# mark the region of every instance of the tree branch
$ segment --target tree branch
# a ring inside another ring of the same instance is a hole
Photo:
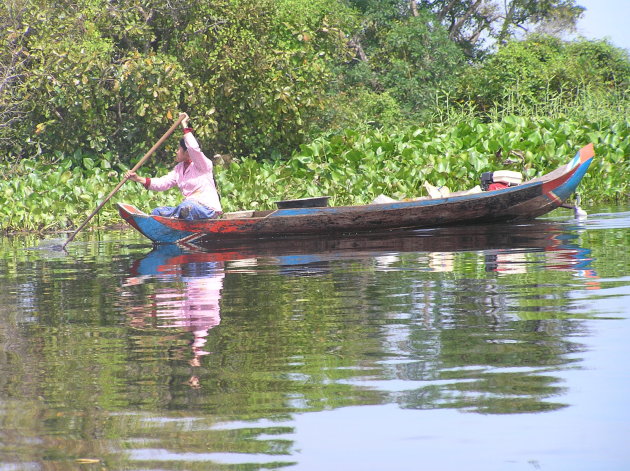
[[[471,5],[461,18],[449,29],[449,37],[452,39],[459,35],[460,30],[463,25],[478,8],[482,2],[482,0],[478,0],[472,5]]]
[[[457,2],[462,0],[451,0],[448,4],[443,7],[437,14],[437,16],[440,21],[443,20],[456,4]]]
[[[417,6],[416,0],[409,0],[409,4],[412,16],[414,17],[418,17],[419,15],[418,11]]]

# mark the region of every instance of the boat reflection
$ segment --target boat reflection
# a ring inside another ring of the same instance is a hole
[[[542,222],[524,225],[507,225],[475,226],[429,229],[394,234],[388,233],[354,237],[276,239],[238,244],[222,247],[184,247],[169,245],[156,246],[150,253],[135,261],[124,284],[127,288],[152,281],[158,281],[144,300],[129,310],[135,327],[177,328],[193,333],[192,349],[194,355],[193,362],[198,363],[201,356],[208,354],[204,348],[209,330],[220,324],[220,301],[225,273],[240,273],[255,272],[260,265],[277,267],[279,273],[290,276],[328,273],[334,269],[333,262],[359,258],[371,260],[377,270],[391,269],[397,265],[406,254],[418,253],[417,267],[426,272],[447,273],[462,269],[456,262],[464,252],[475,253],[473,260],[483,264],[486,272],[493,272],[498,276],[523,274],[533,269],[569,271],[578,277],[593,281],[598,277],[591,265],[590,250],[581,247],[575,243],[577,236],[556,225]],[[597,283],[590,283],[589,289],[597,289]]]
[[[593,261],[590,249],[584,248],[577,244],[578,235],[569,233],[552,231],[547,234],[546,244],[537,260],[532,259],[525,250],[488,250],[485,254],[485,267],[487,272],[495,272],[499,275],[522,274],[529,272],[532,268],[570,272],[579,278],[586,280],[588,289],[599,289],[597,271],[590,265]]]
[[[176,248],[157,247],[155,251],[159,252],[167,250],[177,252],[181,260],[192,260],[210,262],[226,262],[226,266],[241,271],[252,270],[265,260],[283,267],[283,273],[304,273],[304,267],[310,267],[310,273],[327,271],[329,262],[360,257],[372,257],[379,268],[396,265],[400,254],[416,252],[424,253],[422,260],[424,271],[441,272],[451,272],[456,270],[457,255],[463,252],[479,252],[487,272],[493,272],[500,276],[527,273],[531,268],[570,271],[577,276],[592,279],[598,277],[591,265],[590,250],[577,245],[578,236],[557,223],[535,221],[529,224],[515,225],[483,225],[439,228],[392,233],[387,232],[345,237],[308,237],[259,241],[233,242],[228,245],[193,246]],[[178,259],[174,257],[170,263],[176,263]]]
[[[578,236],[572,233],[561,233],[554,234],[552,238],[554,250],[550,248],[547,252],[547,260],[546,268],[550,270],[573,271],[576,276],[590,280],[589,289],[599,289],[599,285],[596,281],[599,277],[591,264],[594,260],[591,255],[591,250],[580,246],[576,243]]]
[[[177,329],[176,335],[139,335],[139,342],[150,342],[153,356],[161,341],[182,360],[188,360],[191,350],[193,371],[182,373],[181,384],[187,379],[192,387],[209,384],[213,375],[220,375],[226,356],[237,363],[240,347],[234,347],[230,327],[238,326],[236,313],[261,310],[284,311],[297,290],[316,285],[334,287],[324,276],[337,281],[339,290],[326,294],[326,301],[343,306],[350,289],[352,310],[361,319],[370,312],[370,307],[383,301],[375,297],[372,288],[386,277],[372,276],[380,271],[405,272],[389,280],[398,292],[413,299],[399,315],[411,317],[408,338],[425,339],[425,332],[434,332],[435,365],[447,356],[469,374],[468,367],[480,364],[493,364],[492,351],[471,363],[464,354],[459,358],[461,338],[458,330],[442,327],[457,325],[466,333],[472,320],[478,319],[479,324],[507,325],[514,319],[530,321],[522,331],[540,332],[556,321],[556,303],[552,314],[545,302],[521,304],[517,294],[523,285],[530,291],[547,286],[558,278],[563,284],[569,276],[559,277],[543,271],[560,270],[588,281],[597,276],[591,265],[590,251],[580,246],[576,235],[557,224],[542,222],[523,225],[504,225],[461,227],[414,231],[402,234],[380,234],[351,238],[309,238],[252,242],[222,247],[180,247],[173,245],[158,246],[134,262],[124,283],[130,323],[140,329]],[[309,297],[300,295],[303,299],[296,311],[314,313],[309,317],[320,319],[319,296]],[[494,330],[485,339],[473,336],[466,341],[480,351],[496,340]],[[231,324],[211,332],[221,322],[221,307],[231,314]],[[396,328],[385,345],[399,345],[403,330]],[[252,329],[272,329],[270,336],[279,338],[287,332],[277,324],[274,329],[266,325]],[[422,340],[417,349],[425,359],[430,358]],[[306,275],[322,275],[322,279],[297,279]],[[332,316],[323,322],[346,322]],[[230,291],[222,291],[225,280],[229,280]],[[417,403],[420,398],[409,398],[410,403]],[[218,354],[203,359],[213,350]],[[288,277],[294,277],[290,283],[283,283]],[[269,279],[275,283],[270,290]],[[260,276],[241,276],[250,273]]]

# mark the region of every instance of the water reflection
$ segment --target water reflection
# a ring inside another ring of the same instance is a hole
[[[184,250],[171,246],[155,248],[123,242],[75,246],[72,256],[52,260],[39,257],[33,251],[0,259],[0,309],[0,430],[6,430],[0,452],[11,453],[11,464],[27,459],[41,467],[62,465],[76,458],[97,458],[110,469],[209,469],[278,468],[303,460],[298,446],[313,447],[312,442],[298,444],[300,417],[330,413],[332,427],[348,406],[394,407],[414,415],[400,415],[411,437],[420,433],[417,426],[447,409],[493,415],[510,414],[515,425],[524,423],[522,416],[569,409],[576,400],[566,374],[580,367],[588,353],[582,341],[593,337],[588,320],[596,319],[613,296],[609,288],[622,286],[629,268],[619,253],[627,248],[627,232],[584,234],[553,222],[440,229],[363,237],[283,240]]]
[[[192,333],[190,347],[192,354],[190,365],[194,367],[200,366],[200,358],[211,353],[204,349],[209,331],[220,323],[220,300],[225,276],[223,262],[219,261],[211,254],[192,252],[188,253],[175,246],[163,246],[153,250],[146,256],[135,261],[130,270],[130,275],[123,280],[121,296],[128,299],[135,299],[137,304],[127,302],[127,313],[130,325],[136,329],[172,329]],[[135,296],[134,287],[145,284],[153,284],[152,289]],[[194,388],[200,387],[198,375],[192,375],[188,383]]]
[[[531,412],[565,407],[548,399],[563,392],[550,368],[542,375],[539,368],[562,367],[581,347],[565,337],[577,327],[559,320],[568,316],[559,313],[572,303],[560,285],[550,283],[547,270],[564,271],[573,276],[596,276],[589,250],[576,244],[576,238],[547,223],[519,226],[486,226],[415,231],[395,237],[371,236],[351,239],[327,238],[271,241],[189,251],[170,246],[156,248],[134,264],[124,287],[154,283],[146,300],[130,308],[130,324],[137,328],[169,327],[193,332],[191,365],[200,366],[209,330],[219,324],[219,301],[225,277],[231,277],[231,288],[224,300],[236,323],[244,315],[254,327],[241,325],[241,345],[257,345],[257,350],[235,351],[222,332],[217,333],[213,349],[222,357],[221,368],[240,368],[242,386],[247,388],[253,373],[271,385],[279,373],[292,405],[287,410],[310,410],[317,401],[310,399],[304,384],[317,384],[322,392],[340,383],[311,370],[310,365],[293,360],[330,351],[345,358],[344,390],[348,401],[398,402],[408,408],[455,408],[498,413]],[[343,341],[334,337],[320,339],[322,351],[300,332],[305,328],[314,333],[320,330],[344,332]],[[395,367],[387,361],[371,361],[368,350],[397,358]],[[289,322],[289,329],[266,317],[270,311]],[[405,381],[406,394],[399,391],[393,379]],[[210,382],[223,376],[222,370],[214,370]],[[366,375],[388,378],[375,383],[367,379]],[[404,302],[391,304],[389,291]],[[194,374],[188,383],[198,387],[200,379]],[[260,336],[255,342],[247,336],[252,329]],[[238,367],[233,360],[241,358],[248,366]],[[350,336],[351,324],[359,328]],[[308,281],[315,274],[322,280]]]
[[[556,231],[547,232],[546,243],[540,250],[542,256],[540,260],[536,260],[529,256],[527,251],[519,250],[486,250],[485,265],[486,271],[495,272],[500,275],[511,274],[523,274],[539,267],[532,264],[542,264],[544,269],[572,272],[577,277],[593,280],[598,278],[596,271],[592,267],[593,258],[591,256],[591,250],[578,245],[578,235]],[[596,283],[590,283],[590,289],[597,289]]]
[[[552,239],[555,243],[556,250],[550,250],[546,259],[545,268],[549,270],[570,271],[577,277],[587,280],[587,289],[600,289],[600,284],[596,281],[599,277],[592,265],[594,259],[591,254],[592,252],[590,248],[581,247],[577,242],[579,237],[577,233],[559,233],[553,235]]]

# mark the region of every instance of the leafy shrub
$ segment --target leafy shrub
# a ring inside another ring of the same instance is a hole
[[[191,0],[184,5],[179,2],[110,2],[103,0],[79,0],[75,2],[49,2],[38,0],[20,0],[21,10],[12,20],[11,33],[0,39],[10,53],[0,53],[2,69],[19,76],[1,96],[12,116],[0,116],[0,155],[11,160],[59,152],[70,156],[76,149],[83,153],[114,152],[126,163],[147,142],[153,141],[180,110],[186,111],[193,117],[198,135],[208,141],[217,152],[260,156],[290,152],[303,142],[310,125],[324,105],[333,63],[346,58],[344,27],[350,28],[354,17],[348,8],[333,8],[338,2],[319,0],[315,5],[299,0],[245,2],[241,0],[214,2]],[[4,3],[0,8],[0,25],[13,11]],[[19,57],[27,58],[17,67],[10,62]]]
[[[411,116],[420,116],[432,105],[435,92],[441,88],[449,88],[454,82],[464,63],[464,57],[457,45],[450,40],[446,31],[430,14],[424,12],[421,16],[396,24],[384,34],[381,48],[376,54],[375,69],[384,88],[402,104]]]
[[[604,41],[586,41],[565,42],[549,36],[533,36],[523,41],[512,41],[482,62],[468,69],[462,77],[456,91],[450,95],[454,102],[470,101],[477,112],[486,113],[496,110],[502,111],[517,104],[522,115],[542,112],[552,113],[560,108],[567,108],[588,93],[597,94],[606,100],[606,95],[615,99],[622,95],[626,95],[630,81],[630,61],[627,52]]]

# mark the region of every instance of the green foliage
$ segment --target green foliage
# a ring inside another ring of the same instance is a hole
[[[457,76],[457,71],[463,64],[463,55],[456,45],[449,39],[445,30],[440,25],[432,26],[433,19],[428,13],[394,25],[384,36],[382,47],[376,55],[376,70],[385,89],[408,109],[410,116],[416,116],[429,109],[436,91],[441,88],[449,88]]]
[[[14,130],[21,139],[7,139],[3,155],[15,157],[22,155],[45,155],[47,159],[55,151],[71,156],[75,150],[95,152],[115,151],[125,154],[125,158],[138,152],[152,136],[160,132],[180,107],[180,96],[187,82],[176,59],[166,54],[148,50],[142,53],[133,49],[125,51],[118,48],[116,35],[111,35],[113,9],[103,9],[101,0],[85,0],[77,4],[63,4],[52,6],[47,2],[25,1],[26,7],[21,20],[20,29],[12,34],[23,43],[23,54],[28,56],[27,66],[23,68],[21,78],[12,89],[14,94],[13,99],[24,103],[25,112],[17,115]]]
[[[466,65],[450,31],[441,26],[450,15],[464,15],[471,2],[421,2],[416,17],[409,3],[396,0],[340,3],[335,0],[265,0],[253,3],[242,0],[160,2],[156,0],[50,2],[46,0],[12,0],[0,6],[1,43],[0,68],[0,158],[15,161],[30,156],[52,161],[56,152],[66,156],[111,152],[119,162],[127,165],[163,132],[180,110],[188,112],[199,137],[212,152],[260,158],[290,156],[299,146],[320,134],[347,128],[380,127],[387,129],[428,120],[435,113],[436,96],[446,89],[455,103],[469,101],[479,114],[497,110],[511,114],[553,103],[581,100],[586,93],[595,100],[627,102],[629,63],[626,53],[604,42],[565,42],[541,36],[509,44],[477,66]],[[537,2],[509,2],[538,20]],[[550,2],[553,8],[570,2]],[[458,87],[453,83],[462,74]]]
[[[365,204],[381,193],[399,199],[423,196],[422,183],[427,182],[437,186],[446,185],[453,191],[469,189],[477,185],[482,172],[503,169],[521,171],[527,180],[565,164],[583,145],[595,143],[596,158],[579,189],[584,201],[608,201],[626,198],[630,193],[630,120],[608,123],[590,123],[574,120],[509,116],[500,121],[485,123],[475,118],[453,125],[435,125],[411,128],[389,133],[379,130],[345,131],[316,139],[305,145],[288,160],[257,161],[253,158],[238,159],[228,166],[215,166],[215,173],[225,211],[274,208],[277,200],[329,195],[333,205]],[[64,163],[51,165],[24,160],[17,165],[4,164],[0,170],[8,178],[0,183],[0,230],[49,230],[77,226],[89,215],[122,177],[127,167],[112,165],[113,156],[98,161],[86,155],[76,154],[72,159],[81,160],[83,169],[72,166],[67,158]],[[176,205],[182,198],[176,190],[163,193],[148,192],[140,185],[128,181],[113,200],[128,202],[146,210],[162,205]],[[104,207],[94,225],[105,225],[120,222],[114,204]],[[160,168],[155,171],[163,174],[168,169]]]
[[[566,71],[571,66],[576,66],[575,73],[585,85],[593,87],[626,90],[630,87],[630,57],[627,50],[619,48],[604,40],[581,40],[573,42],[565,43],[567,60]]]
[[[0,182],[0,222],[0,230],[38,230],[43,231],[72,228],[81,224],[121,179],[127,167],[113,168],[111,162],[114,157],[110,154],[99,161],[77,152],[72,159],[81,162],[81,166],[72,166],[72,160],[64,158],[62,162],[49,163],[26,160],[22,160],[18,164],[0,163],[0,171],[6,178]],[[149,200],[149,193],[141,186],[129,181],[120,193],[125,199],[141,205],[156,204],[176,204],[178,194],[171,193],[155,195]],[[112,206],[106,206],[95,218],[95,225],[111,223],[116,219],[116,209]]]
[[[389,117],[378,114],[354,124],[373,122],[386,124],[390,121],[414,123],[429,116],[435,97],[439,90],[451,88],[464,65],[464,55],[455,43],[450,40],[446,31],[436,18],[424,10],[416,17],[403,15],[398,7],[380,9],[369,3],[359,5],[365,11],[366,19],[361,30],[357,31],[350,44],[358,51],[353,61],[337,69],[339,76],[336,92],[332,97],[329,108],[339,117],[347,110],[344,99],[339,100],[339,93],[353,98],[373,95],[370,101],[358,100],[353,108],[359,117],[379,109],[372,106],[377,95],[382,94],[384,101],[395,100],[395,105],[387,107],[388,112],[396,110],[396,117]],[[339,125],[335,122],[326,124]]]
[[[217,178],[228,210],[251,208],[274,208],[273,201],[322,195],[330,195],[334,205],[363,204],[382,193],[399,199],[423,195],[422,184],[427,181],[435,185],[447,185],[452,191],[468,189],[478,185],[481,172],[503,169],[519,170],[527,178],[532,178],[562,165],[580,148],[590,142],[595,144],[597,159],[579,188],[584,200],[612,200],[630,194],[630,164],[625,156],[630,155],[630,122],[612,124],[591,124],[563,119],[535,118],[529,119],[511,116],[499,122],[485,123],[475,119],[452,126],[435,125],[390,133],[374,130],[360,133],[348,130],[342,133],[319,138],[306,145],[288,161],[258,164],[250,159],[246,159],[219,173]]]
[[[346,129],[354,129],[358,130],[374,128],[394,129],[399,125],[404,114],[400,104],[389,92],[376,92],[362,87],[336,94],[320,119],[320,124],[325,125],[325,129],[318,129],[318,134],[327,134],[331,132],[340,132]]]
[[[339,20],[326,15],[312,16],[309,11],[290,7],[304,2],[282,2],[286,9],[280,10],[269,1],[246,6],[231,5],[229,11],[210,11],[217,9],[201,3],[193,21],[183,33],[188,38],[181,53],[190,75],[194,77],[196,96],[190,98],[191,105],[198,109],[216,108],[220,132],[215,142],[217,150],[242,155],[271,155],[289,152],[303,141],[306,129],[323,105],[332,62],[343,55],[344,42]],[[216,18],[216,26],[207,31],[207,16]],[[332,2],[318,2],[321,7]]]
[[[436,125],[388,133],[377,130],[360,133],[348,130],[341,134],[318,139],[305,146],[286,163],[280,164],[281,173],[269,171],[263,173],[260,178],[264,179],[275,173],[292,184],[285,187],[284,199],[330,193],[337,204],[364,204],[382,192],[400,198],[418,196],[423,181],[462,190],[476,185],[481,172],[496,170],[508,165],[530,178],[559,166],[580,147],[590,141],[596,144],[602,162],[612,160],[612,164],[623,164],[622,156],[630,153],[630,148],[623,137],[629,135],[628,122],[615,124],[610,128],[600,125],[588,125],[560,120],[507,117],[503,121],[488,124],[475,120],[453,126]],[[612,197],[618,194],[627,194],[628,183],[616,176],[606,176],[607,184],[603,193],[599,188],[593,198]],[[629,169],[627,163],[619,169],[624,176]],[[296,182],[302,182],[302,188],[295,188]]]
[[[352,10],[340,8],[331,0],[313,3],[298,0],[249,2],[230,0],[209,3],[201,0],[185,2],[142,2],[134,0],[120,4],[97,0],[52,3],[42,0],[22,0],[23,11],[9,20],[8,9],[0,10],[0,19],[11,24],[10,34],[1,38],[8,52],[0,56],[4,70],[21,74],[2,97],[7,100],[9,115],[0,122],[0,155],[13,160],[23,156],[46,155],[56,151],[70,155],[77,149],[86,152],[114,151],[125,162],[156,137],[180,110],[189,112],[199,135],[218,152],[242,155],[270,155],[293,150],[302,142],[311,123],[324,106],[332,65],[346,57],[344,28],[350,28],[355,20]],[[23,56],[29,60],[15,64]]]
[[[503,44],[507,41],[516,37],[523,31],[536,31],[552,33],[559,35],[575,31],[576,23],[584,11],[584,7],[577,5],[577,0],[507,0],[500,2],[484,2],[476,0],[419,0],[420,7],[434,13],[448,29],[449,37],[458,43],[471,56],[482,54],[496,42]]]
[[[524,110],[545,107],[552,111],[554,102],[560,102],[566,106],[580,100],[588,93],[600,94],[602,99],[609,97],[613,101],[626,100],[630,81],[630,61],[627,52],[604,41],[586,41],[566,42],[547,36],[534,36],[524,41],[512,41],[482,63],[469,69],[463,74],[456,92],[451,96],[456,101],[469,101],[482,113],[495,109],[502,110],[516,101]]]
[[[463,62],[463,55],[441,23],[458,18],[477,2],[420,2],[418,16],[413,16],[408,1],[265,0],[253,3],[242,0],[192,1],[129,0],[121,3],[96,0],[50,2],[46,0],[11,0],[0,5],[0,169],[7,178],[0,183],[0,230],[75,227],[170,124],[179,111],[187,111],[207,154],[232,154],[235,164],[216,171],[227,210],[270,207],[279,199],[329,194],[336,204],[365,203],[381,192],[399,198],[417,196],[424,181],[458,190],[476,185],[480,171],[498,168],[507,158],[528,176],[553,168],[587,142],[595,142],[599,157],[582,186],[591,199],[619,198],[628,193],[627,134],[629,110],[630,62],[627,52],[604,41],[563,41],[543,35],[509,43],[472,66]],[[128,183],[119,197],[144,208],[178,202],[177,192],[155,195]],[[118,219],[112,206],[100,213],[98,224],[108,224]],[[158,163],[148,163],[145,173],[161,173],[167,170]],[[176,140],[171,139],[152,162],[171,152]],[[542,2],[508,2],[527,9]]]
[[[24,43],[28,57],[28,70],[24,70],[23,79],[16,87],[17,98],[28,103],[27,119],[20,120],[19,129],[23,139],[18,148],[11,151],[28,151],[31,155],[52,148],[52,142],[59,151],[69,151],[89,139],[96,150],[105,150],[105,144],[99,133],[89,133],[90,128],[109,130],[103,115],[103,103],[101,90],[105,85],[102,80],[111,61],[112,43],[100,36],[93,21],[93,10],[89,11],[89,4],[82,13],[71,7],[56,15],[51,15],[45,4],[31,2],[24,14],[20,40]]]

